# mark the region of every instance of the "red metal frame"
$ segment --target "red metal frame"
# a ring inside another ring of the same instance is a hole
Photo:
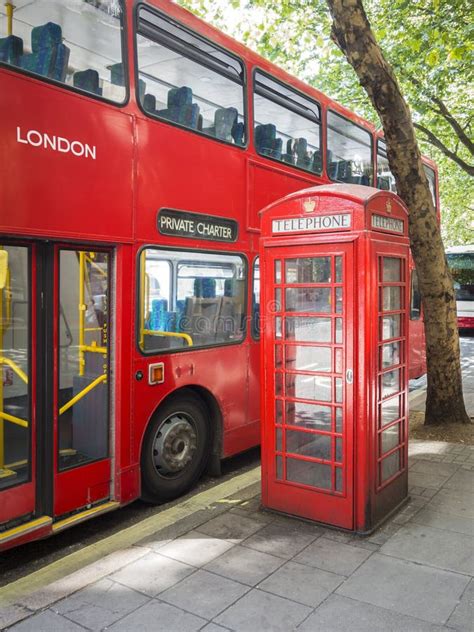
[[[111,497],[124,504],[140,495],[140,451],[145,429],[156,408],[172,393],[183,386],[193,387],[217,411],[214,455],[225,458],[259,443],[259,342],[252,338],[249,325],[243,344],[167,355],[145,356],[140,353],[130,327],[136,320],[137,298],[135,291],[139,249],[148,244],[186,249],[223,250],[217,243],[158,235],[156,227],[156,211],[163,206],[237,219],[239,226],[239,241],[225,245],[225,251],[245,254],[251,271],[258,250],[260,209],[276,199],[305,187],[327,183],[325,148],[325,114],[328,108],[361,125],[376,137],[374,126],[246,48],[168,0],[151,0],[149,4],[240,57],[246,69],[247,82],[248,146],[244,148],[228,145],[146,116],[136,100],[134,12],[136,3],[126,0],[126,62],[129,78],[129,101],[120,107],[0,64],[0,133],[5,149],[0,158],[3,185],[0,189],[0,208],[5,209],[0,221],[0,234],[4,241],[11,237],[28,239],[35,253],[34,241],[86,244],[113,249],[115,262],[114,356],[113,371],[117,388],[113,388],[114,460],[111,476]],[[318,176],[258,155],[253,144],[252,73],[256,67],[316,100],[321,105],[322,123],[323,175]],[[17,130],[37,130],[87,142],[97,147],[97,160],[86,160],[17,142]],[[24,495],[19,488],[1,494],[2,522],[29,514],[34,485]],[[138,371],[147,374],[148,364],[158,358],[164,362],[165,384],[152,387],[133,378]],[[69,511],[76,501],[60,500],[59,488],[57,511]],[[253,305],[250,282],[246,304]],[[33,419],[37,412],[33,401]]]

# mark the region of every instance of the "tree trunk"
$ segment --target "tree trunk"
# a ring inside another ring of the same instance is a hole
[[[398,83],[373,34],[362,4],[362,0],[327,0],[333,20],[332,36],[357,74],[360,82],[366,91],[382,122],[384,131],[390,168],[395,178],[398,192],[409,210],[409,232],[412,252],[416,265],[424,310],[428,380],[425,424],[432,424],[460,422],[470,423],[463,401],[459,345],[455,298],[452,280],[446,262],[438,221],[421,158],[409,109],[401,93]]]

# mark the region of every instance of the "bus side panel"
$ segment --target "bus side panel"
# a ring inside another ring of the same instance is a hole
[[[210,140],[188,130],[181,130],[177,126],[150,120],[137,119],[138,148],[138,164],[137,185],[138,191],[137,238],[150,243],[159,243],[160,237],[157,228],[157,211],[164,207],[197,212],[236,219],[239,225],[238,242],[242,251],[248,239],[245,227],[246,187],[246,156],[243,150],[215,140]],[[203,242],[206,248],[219,249],[219,242]],[[190,248],[203,247],[197,240],[187,240]],[[228,250],[229,244],[220,244],[222,249]]]
[[[4,70],[0,70],[0,172],[3,176],[0,191],[0,206],[2,210],[0,230],[20,234],[83,238],[87,234],[89,238],[107,241],[132,238],[132,171],[133,141],[131,117],[124,114],[120,109],[48,84]]]

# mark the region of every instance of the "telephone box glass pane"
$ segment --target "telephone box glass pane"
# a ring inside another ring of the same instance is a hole
[[[334,369],[335,373],[342,373],[342,368],[343,364],[342,359],[342,349],[336,347],[335,352],[335,365]]]
[[[277,427],[276,430],[276,451],[282,451],[282,429]]]
[[[388,428],[381,433],[382,446],[381,444],[382,453],[385,453],[396,447],[399,443],[399,431],[400,425],[396,424]]]
[[[325,460],[331,460],[331,437],[329,436],[303,432],[300,431],[286,430],[286,452]]]
[[[331,318],[303,317],[286,317],[286,339],[304,342],[331,342]]]
[[[331,430],[331,408],[327,406],[297,402],[286,402],[286,424],[302,426],[311,429],[329,431]]]
[[[335,445],[335,460],[338,462],[342,462],[343,446],[342,439],[340,438],[336,438]]]
[[[330,288],[286,288],[286,311],[291,312],[331,313],[331,307]]]
[[[385,316],[381,318],[382,324],[382,340],[388,340],[388,339],[400,337],[400,314],[395,315]]]
[[[400,370],[390,371],[386,373],[382,374],[382,397],[384,398],[399,391],[400,389]]]
[[[275,367],[278,368],[282,368],[282,357],[283,353],[281,345],[276,345],[275,348]]]
[[[335,312],[340,314],[343,310],[343,289],[344,288],[340,287],[335,289]]]
[[[275,283],[281,283],[281,262],[280,260],[276,260],[275,263]]]
[[[381,425],[384,426],[401,417],[401,413],[400,406],[400,397],[396,397],[386,401],[382,403],[381,408]]]
[[[275,410],[275,421],[280,424],[283,423],[282,412],[283,414],[282,405],[282,401],[277,399],[276,401]]]
[[[323,371],[331,372],[331,348],[325,347],[319,347],[296,345],[286,345],[285,366],[286,370]]]
[[[337,467],[339,468],[335,468],[335,475],[336,473],[335,480],[335,490],[341,492],[343,491],[343,487],[342,468]]]
[[[342,403],[342,379],[340,378],[336,378],[335,381],[335,401],[338,403]]]
[[[401,452],[397,451],[383,460],[382,463],[382,482],[386,481],[394,475],[399,471],[401,466],[400,459],[400,453]]]
[[[384,282],[394,282],[401,281],[401,260],[398,258],[388,257],[384,257],[383,260],[383,278],[382,276]]]
[[[298,374],[286,374],[286,393],[288,397],[324,401],[331,401],[332,397],[331,378],[327,377]]]
[[[382,288],[382,311],[393,311],[401,309],[401,287],[397,286],[388,286]]]
[[[286,458],[287,474],[287,480],[293,482],[300,483],[315,487],[326,489],[331,489],[332,485],[331,476],[331,465],[299,460],[291,458]]]
[[[275,318],[275,338],[281,338],[282,336],[282,331],[281,322],[282,320],[280,316],[276,317]]]
[[[338,343],[342,343],[342,319],[340,318],[336,318],[335,321],[335,342]]]
[[[315,257],[313,258],[307,258],[287,259],[285,263],[285,281],[287,284],[294,283],[331,283],[331,257]]]
[[[342,257],[340,256],[336,256],[335,259],[335,282],[338,283],[342,282]]]
[[[281,456],[276,456],[276,478],[281,480],[283,477],[283,460]]]
[[[282,373],[276,373],[275,376],[275,395],[282,395],[283,388],[283,384]]]
[[[382,368],[387,368],[391,366],[398,365],[401,359],[400,356],[400,342],[395,342],[382,345],[381,349],[382,359]]]
[[[276,288],[275,291],[275,299],[273,309],[274,312],[280,312],[282,309],[282,305],[281,296],[282,298],[281,292],[281,288]]]
[[[342,408],[336,408],[335,411],[335,431],[338,433],[342,433]]]

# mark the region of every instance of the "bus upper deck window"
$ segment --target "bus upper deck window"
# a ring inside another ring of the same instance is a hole
[[[373,177],[372,148],[372,141],[370,133],[349,120],[331,111],[327,111],[327,167],[329,177],[333,180],[355,184],[372,185]]]
[[[428,166],[423,164],[424,170],[427,177],[430,190],[435,208],[437,208],[436,199],[436,178],[434,170]]]
[[[381,139],[378,139],[377,144],[377,179],[376,184],[377,188],[397,193],[395,179],[390,169],[387,154],[387,149],[385,141]]]
[[[302,169],[316,173],[321,173],[322,169],[320,121],[320,107],[314,101],[267,76],[257,70],[255,74],[254,89],[254,135],[255,148],[259,154],[290,164]]]
[[[138,13],[137,54],[140,86],[138,96],[143,109],[147,114],[238,146],[245,146],[244,88],[244,68],[242,62],[229,53],[181,26],[144,7],[140,7]]]
[[[120,103],[125,100],[126,93],[122,49],[123,9],[121,0],[76,0],[72,3],[59,0],[33,0],[13,8],[13,17],[11,23],[6,15],[0,12],[0,62],[48,79],[64,83],[82,91]]]
[[[419,288],[418,276],[416,270],[413,269],[411,277],[411,286],[410,309],[410,320],[419,320],[421,316],[421,296]]]

